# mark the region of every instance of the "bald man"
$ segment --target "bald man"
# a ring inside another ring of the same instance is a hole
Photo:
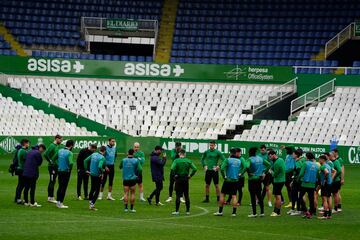
[[[140,151],[140,145],[137,141],[136,143],[135,141],[133,149],[134,151],[134,158],[138,159],[141,165],[142,168],[145,161],[145,156],[144,152]],[[139,173],[138,176],[138,182],[137,182],[139,189],[140,201],[144,201],[145,203],[146,199],[144,198],[143,187],[142,178],[142,173]]]

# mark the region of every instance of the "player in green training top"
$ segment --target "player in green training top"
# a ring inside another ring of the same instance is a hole
[[[333,213],[339,212],[338,211],[340,202],[340,198],[339,193],[341,186],[341,179],[342,171],[341,164],[339,160],[340,159],[336,159],[336,155],[333,151],[331,152],[330,153],[330,157],[329,157],[333,164],[333,167],[336,171],[332,184],[332,192],[334,199],[334,206]]]
[[[334,153],[336,159],[339,161],[341,168],[340,185],[341,183],[339,190],[339,202],[337,206],[337,212],[341,212],[342,210],[341,204],[342,200],[341,195],[341,186],[344,185],[345,179],[344,180],[345,174],[344,162],[343,159],[339,156],[338,149],[334,148],[336,149],[333,149],[333,153]]]
[[[133,149],[134,151],[134,158],[137,158],[142,166],[144,165],[145,161],[145,156],[144,152],[140,151],[140,145],[137,141],[136,143],[135,141]],[[143,177],[141,172],[139,175],[138,173],[138,184],[137,182],[139,189],[139,200],[143,202],[147,200],[144,198],[143,187]]]
[[[265,195],[267,196],[268,204],[269,207],[272,207],[272,203],[271,198],[272,200],[272,194],[270,190],[270,185],[272,184],[273,180],[273,178],[270,172],[266,172],[265,176],[262,181],[263,185],[262,194],[261,193],[262,199],[265,199]],[[265,145],[261,145],[260,147],[260,151],[258,155],[260,157],[264,160],[268,161],[272,164],[272,161],[269,161],[269,160],[268,155],[268,151]]]
[[[48,187],[48,201],[52,203],[57,203],[57,202],[54,197],[54,190],[56,181],[58,174],[58,167],[56,164],[56,159],[53,157],[57,154],[61,147],[61,143],[63,139],[61,135],[56,135],[53,143],[50,144],[44,154],[45,159],[48,161],[49,182]]]
[[[174,188],[175,180],[174,175],[172,171],[170,171],[169,182],[169,196],[167,200],[164,202],[170,202],[172,201],[172,197]],[[181,142],[176,142],[175,144],[175,148],[171,150],[170,155],[172,162],[176,159],[179,158],[179,153],[182,148],[182,146]],[[185,201],[182,199],[181,199],[181,200]]]
[[[281,197],[282,189],[285,183],[285,161],[281,158],[279,158],[274,150],[271,150],[268,152],[269,158],[272,162],[273,161],[272,173],[273,177],[273,194],[275,197],[274,211],[273,212],[270,216],[275,217],[280,216],[281,202]]]
[[[25,160],[28,149],[30,144],[28,139],[25,139],[21,140],[21,149],[18,150],[17,155],[17,166],[16,173],[18,176],[18,185],[17,183],[15,198],[17,203],[19,204],[23,204],[23,201],[21,200],[21,196],[24,189],[25,185],[23,174]]]
[[[217,196],[217,200],[218,202],[220,198],[219,179],[219,171],[220,167],[219,166],[225,159],[224,155],[218,150],[216,148],[215,150],[216,144],[213,140],[209,144],[209,149],[202,154],[201,163],[205,172],[205,191],[206,197],[204,201],[202,202],[206,203],[210,202],[209,201],[210,183],[211,185],[212,180],[215,186]]]
[[[190,210],[189,187],[189,179],[195,174],[197,170],[196,166],[192,163],[192,161],[186,158],[186,155],[185,150],[181,150],[179,154],[179,158],[174,160],[172,164],[171,169],[174,173],[175,179],[176,203],[176,208],[175,212],[171,213],[174,215],[179,215],[180,199],[183,195],[185,198],[186,210],[186,214],[188,215],[190,214]],[[190,174],[190,169],[192,170]]]

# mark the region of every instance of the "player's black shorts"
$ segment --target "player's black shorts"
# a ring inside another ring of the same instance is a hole
[[[237,183],[238,190],[239,189],[240,189],[244,187],[245,181],[245,177],[240,177]]]
[[[333,194],[338,193],[341,188],[341,184],[340,181],[337,181],[333,182],[331,186],[332,186],[332,192]]]
[[[136,179],[132,180],[124,180],[123,182],[123,186],[132,187],[136,185],[138,181],[139,180]]]
[[[273,181],[273,177],[270,173],[266,173],[266,174],[263,180],[262,181],[264,185],[265,186],[269,186]]]
[[[282,189],[284,185],[284,182],[280,182],[278,183],[273,183],[273,195],[281,195]]]
[[[211,170],[207,170],[205,174],[205,183],[208,185],[212,184],[211,183],[212,180],[216,186],[219,182],[219,175],[218,171]]]
[[[140,184],[143,182],[143,178],[142,174],[139,174],[138,177],[138,179],[137,183]]]
[[[292,181],[292,179],[293,173],[291,172],[287,173],[286,174],[286,184],[290,184]]]
[[[321,196],[324,197],[331,197],[332,189],[332,185],[324,184],[326,185],[322,185],[321,188]]]
[[[238,182],[236,182],[224,181],[222,186],[221,193],[222,193],[226,195],[236,195],[237,191]]]

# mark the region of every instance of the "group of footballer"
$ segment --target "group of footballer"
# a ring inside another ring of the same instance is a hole
[[[282,159],[273,149],[267,149],[265,145],[260,145],[260,152],[255,146],[249,149],[249,157],[245,159],[240,148],[232,148],[228,159],[216,147],[216,143],[212,140],[209,144],[209,149],[204,152],[201,158],[201,164],[205,173],[205,198],[202,203],[210,203],[210,185],[214,182],[219,209],[214,216],[223,216],[224,205],[232,205],[232,216],[236,216],[237,207],[242,205],[243,190],[245,183],[245,175],[248,175],[248,188],[251,201],[252,213],[247,216],[252,218],[265,216],[264,207],[264,200],[267,195],[268,206],[272,207],[272,193],[274,197],[274,209],[270,216],[275,217],[280,216],[281,207],[285,202],[282,192],[283,187],[286,187],[289,204],[284,207],[291,209],[286,214],[293,216],[302,216],[307,219],[316,216],[317,208],[320,212],[319,219],[330,219],[333,213],[341,212],[341,200],[340,189],[344,182],[344,166],[343,161],[339,156],[336,148],[320,156],[316,160],[313,153],[309,152],[304,155],[302,149],[295,149],[291,146],[282,146],[280,150],[286,149],[286,159]],[[39,176],[39,168],[42,163],[42,156],[47,160],[49,176],[48,193],[48,202],[53,203],[59,208],[64,209],[68,208],[64,202],[74,162],[72,150],[74,146],[74,140],[68,140],[62,147],[63,137],[56,134],[54,141],[47,147],[42,144],[31,147],[29,140],[23,139],[20,146],[16,146],[16,152],[10,168],[19,177],[15,195],[15,203],[32,207],[42,207],[35,200],[36,183]],[[114,201],[112,194],[115,171],[115,163],[117,156],[116,142],[114,138],[109,138],[107,146],[99,146],[92,144],[80,151],[76,160],[77,170],[77,200],[89,200],[89,210],[96,211],[95,202],[103,199],[103,192],[108,180],[108,189],[107,200]],[[147,198],[144,197],[142,171],[145,160],[145,154],[140,150],[140,143],[134,143],[133,148],[129,149],[125,158],[121,160],[119,167],[122,171],[124,211],[135,213],[135,192],[138,185],[140,196],[140,201],[147,202],[151,205],[154,197],[156,206],[164,205],[160,202],[160,196],[165,178],[164,169],[168,158],[162,146],[156,146],[150,156],[150,165],[152,180],[156,187]],[[195,164],[186,157],[186,152],[181,143],[176,141],[175,146],[170,153],[172,162],[169,179],[169,195],[166,201],[171,203],[174,190],[176,194],[175,209],[172,215],[179,215],[181,202],[185,203],[187,216],[190,214],[189,181],[197,171]],[[219,174],[224,178],[222,188],[219,187]],[[56,194],[56,200],[54,195],[56,182],[58,180],[58,188]],[[257,214],[257,204],[260,208],[261,213]],[[87,191],[90,179],[90,191]],[[317,202],[321,194],[321,203]],[[273,192],[269,191],[272,184]],[[80,194],[83,187],[84,195]],[[23,193],[24,199],[20,198]]]

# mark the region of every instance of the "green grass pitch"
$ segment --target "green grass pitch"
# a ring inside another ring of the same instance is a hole
[[[76,196],[76,171],[73,171],[65,199],[65,203],[70,209],[57,209],[54,204],[46,203],[48,178],[47,169],[47,162],[42,165],[36,193],[36,199],[43,207],[35,209],[23,206],[16,205],[13,201],[17,178],[9,175],[7,171],[10,160],[10,156],[0,156],[0,239],[40,239],[75,239],[79,240],[112,239],[198,239],[307,239],[311,240],[324,239],[360,239],[360,166],[346,166],[346,181],[342,191],[343,212],[335,215],[329,220],[321,221],[317,219],[306,220],[299,217],[291,217],[286,215],[286,209],[282,207],[282,216],[277,218],[268,217],[273,209],[265,207],[266,218],[250,219],[246,216],[250,213],[249,196],[246,185],[244,189],[243,205],[238,210],[238,217],[231,218],[231,207],[225,207],[225,216],[216,218],[212,215],[217,209],[213,185],[211,189],[211,204],[201,203],[204,194],[203,171],[199,170],[190,183],[191,216],[184,216],[184,204],[181,208],[181,215],[176,217],[170,214],[174,209],[174,202],[159,207],[136,201],[137,214],[123,213],[123,204],[119,199],[122,193],[121,176],[120,170],[117,169],[114,185],[114,197],[118,200],[114,201],[101,200],[95,204],[100,211],[94,212],[88,211],[88,201],[77,201]],[[153,189],[154,185],[150,179],[149,163],[147,162],[144,168],[144,189],[146,197]],[[168,181],[165,181],[161,197],[163,204],[168,194]],[[165,172],[168,177],[169,162]]]

